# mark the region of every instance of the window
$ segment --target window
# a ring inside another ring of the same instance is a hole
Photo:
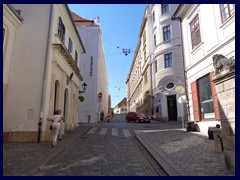
[[[71,55],[72,53],[72,41],[70,37],[69,40],[68,47],[68,51]]]
[[[147,59],[146,52],[147,51],[144,51],[144,62],[145,64]]]
[[[144,74],[144,79],[146,85],[148,81],[147,72]]]
[[[78,53],[75,49],[75,63],[78,64]]]
[[[146,40],[146,31],[144,31],[143,34],[143,42],[147,41]]]
[[[154,62],[155,66],[155,73],[157,73],[157,61]]]
[[[165,68],[173,67],[172,66],[172,53],[169,53],[164,55],[164,60]]]
[[[166,41],[171,39],[171,34],[170,25],[163,27],[163,40]]]
[[[202,119],[215,118],[215,114],[213,106],[213,100],[211,88],[210,79],[209,75],[207,75],[199,79],[198,80],[198,90],[200,105],[201,117]]]
[[[156,34],[154,34],[154,47],[156,47]]]
[[[220,4],[220,8],[221,14],[222,23],[226,21],[225,20],[231,16],[235,13],[235,4]]]
[[[199,16],[197,15],[190,24],[191,39],[192,45],[192,49],[193,49],[198,46],[201,42],[200,31],[199,20]]]
[[[65,27],[61,19],[61,17],[59,17],[58,31],[58,35],[61,39],[64,45],[65,41]]]
[[[163,4],[161,5],[162,13],[163,14],[169,12],[169,4]]]
[[[153,12],[153,17],[152,15],[153,19],[153,24],[155,21],[155,12]]]

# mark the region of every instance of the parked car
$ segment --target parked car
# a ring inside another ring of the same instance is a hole
[[[126,119],[128,123],[131,121],[133,121],[138,123],[142,122],[140,123],[150,123],[150,118],[143,114],[144,113],[134,112],[128,112],[126,115]]]

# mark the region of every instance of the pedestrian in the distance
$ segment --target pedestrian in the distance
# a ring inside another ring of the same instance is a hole
[[[103,110],[100,114],[100,119],[102,123],[104,119],[104,115],[105,117]]]
[[[64,117],[61,115],[61,111],[57,110],[53,113],[55,114],[47,118],[48,121],[52,122],[52,146],[54,147],[57,143],[57,139],[59,132],[60,126],[60,122],[63,121]]]

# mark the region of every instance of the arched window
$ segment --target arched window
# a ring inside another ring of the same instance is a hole
[[[56,110],[59,108],[59,104],[60,92],[60,84],[58,80],[56,80],[55,83],[55,87],[54,102],[54,111],[53,114],[55,111]]]
[[[67,87],[64,92],[64,104],[63,115],[65,118],[66,119],[68,115],[68,102],[69,96]]]

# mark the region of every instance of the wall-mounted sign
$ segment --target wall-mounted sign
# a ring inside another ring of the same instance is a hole
[[[93,76],[93,56],[91,56],[90,59],[90,71],[89,75],[90,77]]]

